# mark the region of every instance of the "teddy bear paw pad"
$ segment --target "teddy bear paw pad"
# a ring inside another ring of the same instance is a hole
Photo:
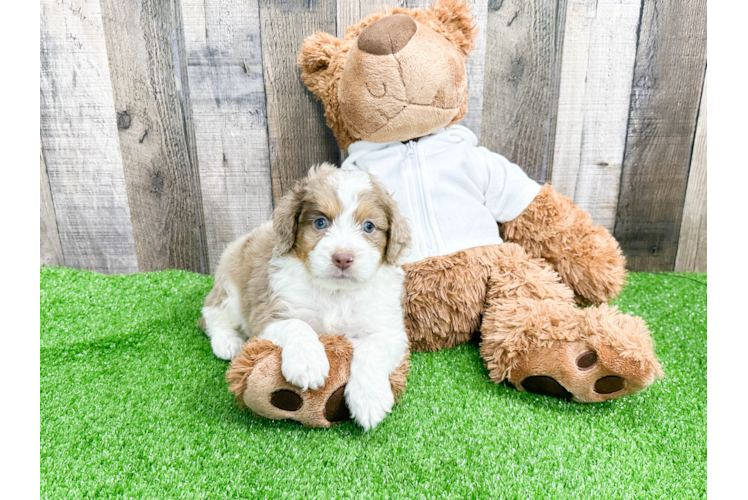
[[[576,359],[575,363],[579,370],[585,371],[594,368],[597,362],[597,352],[589,350],[579,355]]]
[[[277,408],[287,411],[297,411],[302,407],[303,401],[301,397],[293,391],[285,389],[275,391],[271,396],[270,403]]]
[[[611,375],[600,378],[594,383],[594,391],[599,394],[611,394],[623,390],[626,386],[626,380],[621,377]]]
[[[346,385],[343,385],[332,393],[328,399],[325,406],[324,415],[327,420],[332,423],[350,420],[351,418],[349,410],[345,402],[344,393]]]
[[[555,397],[569,400],[574,396],[569,392],[559,383],[554,378],[547,376],[530,376],[522,380],[521,384],[523,389],[524,389],[528,392]]]

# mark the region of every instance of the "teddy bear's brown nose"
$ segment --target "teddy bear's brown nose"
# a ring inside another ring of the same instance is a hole
[[[402,14],[394,14],[382,18],[370,24],[363,29],[359,35],[358,40],[358,48],[363,51],[375,55],[387,55],[396,53],[406,46],[417,30],[417,26],[414,20],[409,16]]]

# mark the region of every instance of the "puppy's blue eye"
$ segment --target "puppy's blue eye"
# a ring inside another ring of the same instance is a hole
[[[375,226],[372,222],[368,221],[364,223],[362,227],[364,232],[369,233],[373,232],[375,228]]]
[[[326,228],[328,224],[327,220],[324,218],[319,218],[314,221],[314,224],[315,228],[320,230]]]

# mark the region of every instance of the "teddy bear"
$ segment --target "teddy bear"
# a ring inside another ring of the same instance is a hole
[[[341,168],[368,171],[384,183],[411,224],[414,246],[405,263],[404,306],[405,324],[412,351],[436,351],[467,342],[477,333],[480,337],[480,353],[491,380],[525,391],[581,402],[599,402],[639,392],[664,376],[645,322],[606,304],[621,292],[626,278],[625,260],[617,242],[607,230],[594,224],[589,215],[547,184],[541,186],[505,157],[478,146],[475,134],[456,123],[468,113],[466,62],[478,32],[465,0],[436,0],[428,10],[387,7],[348,28],[342,40],[321,31],[303,41],[298,61],[305,86],[322,102],[327,123],[347,156]],[[232,384],[232,392],[255,413],[273,418],[293,418],[307,425],[327,426],[332,422],[324,417],[324,407],[331,394],[308,395],[313,415],[280,414],[268,398],[285,387],[278,363],[249,377],[260,343],[251,339],[229,369],[229,380],[246,379],[263,387],[262,394],[247,397],[247,384]],[[327,350],[331,365],[339,366],[333,386],[344,384],[346,356]],[[400,367],[394,375],[393,394],[402,395],[408,367]]]

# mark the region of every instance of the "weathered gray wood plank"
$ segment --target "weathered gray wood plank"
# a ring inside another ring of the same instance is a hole
[[[488,5],[488,0],[472,0],[468,1],[472,6],[471,12],[479,29],[478,35],[473,50],[469,56],[466,66],[468,81],[468,113],[460,123],[473,131],[480,141],[482,130],[483,98],[485,64]],[[406,5],[410,8],[419,8],[426,11],[433,2],[432,0],[408,0]]]
[[[468,79],[468,113],[460,124],[465,126],[472,130],[480,141],[482,134],[482,126],[484,98],[484,83],[486,52],[487,19],[488,11],[488,0],[473,0],[472,14],[479,28],[474,48],[469,57],[466,67]]]
[[[138,270],[118,137],[100,8],[98,0],[76,1],[41,0],[41,24],[40,133],[56,215],[58,231],[66,265],[109,273],[130,273]]]
[[[50,189],[48,175],[43,153],[40,146],[40,265],[45,266],[64,266],[64,260],[58,232],[55,212]]]
[[[181,84],[179,65],[176,13],[172,2],[159,0],[101,0],[102,13],[123,163],[129,198],[135,245],[140,271],[176,268],[204,273],[207,263],[207,249],[202,221],[199,174],[188,153],[187,137],[178,88]]]
[[[484,146],[505,156],[523,168],[531,178],[543,182],[551,177],[559,85],[560,63],[567,0],[491,0],[488,5],[482,124],[482,142]]]
[[[215,270],[221,254],[227,244],[267,220],[272,212],[271,179],[268,149],[266,103],[262,72],[263,46],[261,42],[257,2],[234,0],[181,0],[181,8],[189,87],[189,94],[199,169],[210,269]],[[290,51],[285,57],[296,60]]]
[[[341,39],[344,38],[346,29],[350,26],[356,24],[361,20],[371,14],[379,12],[386,6],[393,7],[407,7],[405,0],[337,0],[336,16],[337,37]]]
[[[707,79],[706,74],[699,110],[698,120],[691,161],[681,229],[675,266],[675,271],[707,272]]]
[[[277,2],[270,0],[260,0],[260,11],[265,88],[267,97],[267,114],[274,201],[276,201],[291,188],[296,180],[304,176],[311,165],[323,162],[339,163],[340,154],[332,132],[326,125],[322,106],[304,86],[297,65],[297,56],[304,39],[318,31],[336,34],[336,0],[322,0],[307,3]]]
[[[644,0],[636,60],[627,137],[615,230],[615,234],[627,259],[629,268],[635,271],[652,271],[673,270],[681,225],[691,152],[701,91],[706,64],[706,0]]]
[[[589,212],[595,222],[612,232],[614,226],[625,143],[639,20],[642,0],[570,0],[567,11],[561,74],[552,184],[556,190],[571,198],[577,205]]]

